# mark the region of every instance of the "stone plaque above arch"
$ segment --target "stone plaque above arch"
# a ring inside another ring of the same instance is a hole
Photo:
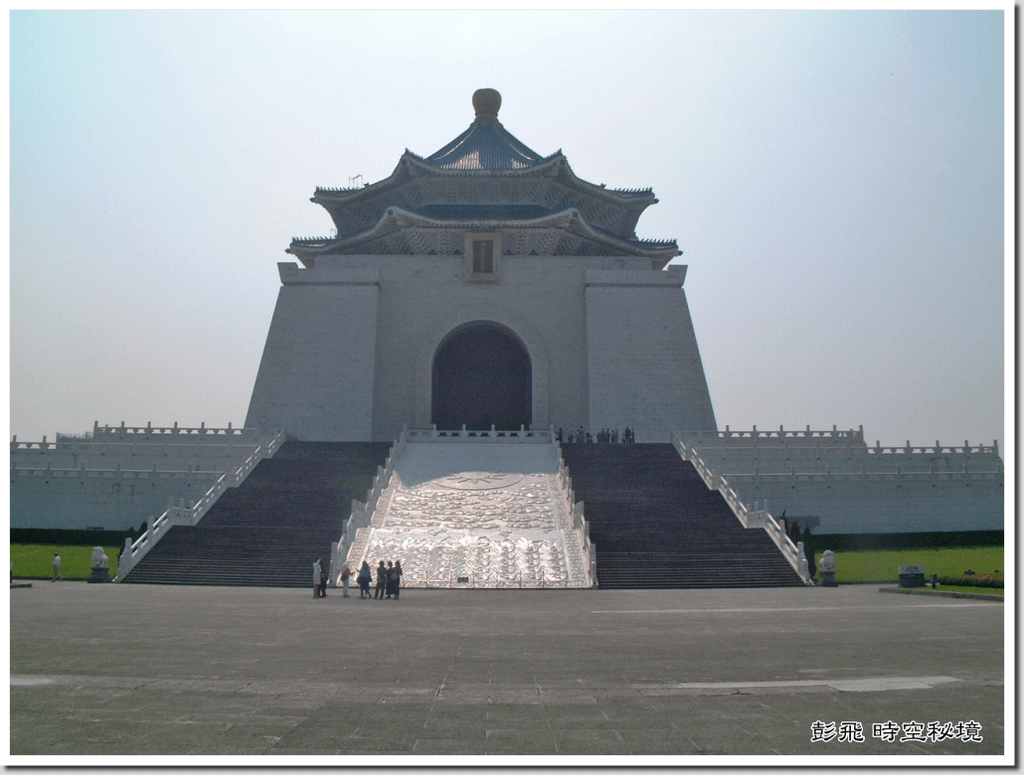
[[[521,343],[528,353],[532,368],[532,425],[537,428],[547,427],[550,421],[548,396],[549,374],[548,352],[539,334],[525,321],[507,309],[497,306],[467,305],[456,308],[438,319],[431,327],[421,341],[415,367],[415,425],[424,429],[431,425],[433,361],[439,347],[454,331],[473,323],[494,324],[509,330]]]
[[[489,232],[466,232],[465,237],[465,280],[472,282],[499,282],[500,274],[502,250],[502,235],[499,230]]]

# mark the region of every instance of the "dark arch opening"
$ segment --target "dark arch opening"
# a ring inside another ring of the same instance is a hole
[[[449,336],[439,347],[434,358],[432,374],[432,422],[441,430],[459,429],[464,425],[469,429],[488,429],[493,425],[500,430],[518,429],[521,425],[529,428],[532,421],[532,366],[526,349],[510,331],[492,324],[478,324],[461,329]]]

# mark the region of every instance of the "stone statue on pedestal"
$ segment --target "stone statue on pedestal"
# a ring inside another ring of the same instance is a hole
[[[821,578],[821,586],[830,587],[837,587],[838,585],[835,577],[836,563],[833,551],[826,549],[818,563],[818,567]]]
[[[88,583],[102,583],[110,581],[108,562],[108,558],[102,547],[96,546],[93,550],[91,557],[91,562],[92,574]]]

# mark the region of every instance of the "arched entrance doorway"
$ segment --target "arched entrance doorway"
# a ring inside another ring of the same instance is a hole
[[[499,429],[518,429],[521,425],[529,428],[532,422],[532,370],[529,355],[519,339],[509,330],[496,324],[479,322],[466,325],[449,335],[438,348],[434,357],[432,373],[432,422],[440,429],[458,429],[464,425],[470,429],[488,429],[493,425]]]

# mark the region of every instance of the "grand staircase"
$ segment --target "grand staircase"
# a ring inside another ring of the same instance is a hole
[[[670,444],[566,444],[561,447],[577,500],[583,500],[591,538],[597,549],[597,578],[601,589],[707,588],[800,586],[802,581],[762,529],[744,529],[719,493],[710,491],[690,463],[684,461]],[[338,540],[353,499],[364,500],[377,470],[387,459],[390,443],[341,443],[289,441],[271,458],[262,460],[240,487],[228,490],[196,526],[174,526],[125,579],[126,583],[287,587],[310,587],[312,561],[319,556],[328,561],[332,542]]]
[[[561,451],[571,476],[576,499],[584,501],[592,541],[596,547],[598,585],[604,589],[766,587],[803,586],[802,580],[763,529],[744,529],[719,493],[709,490],[692,465],[682,459],[671,444],[564,444]]]
[[[364,499],[379,466],[385,464],[390,443],[340,443],[288,441],[272,457],[262,460],[240,487],[228,490],[196,526],[174,526],[124,580],[128,583],[286,587],[311,587],[312,563],[318,556],[329,562],[331,543],[340,537],[344,520],[349,516],[352,499]]]

